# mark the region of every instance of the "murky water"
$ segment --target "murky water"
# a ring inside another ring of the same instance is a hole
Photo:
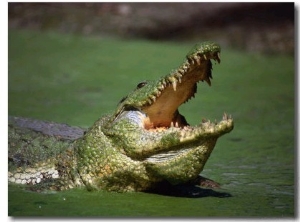
[[[199,195],[193,198],[181,197],[144,193],[124,193],[90,192],[83,190],[73,190],[55,193],[44,194],[28,192],[17,186],[9,186],[9,215],[19,216],[85,216],[142,217],[146,216],[155,217],[179,217],[226,217],[230,216],[239,217],[293,217],[295,205],[294,168],[294,136],[293,127],[287,127],[291,124],[292,116],[287,121],[276,121],[266,129],[261,127],[266,118],[272,118],[272,116],[264,115],[256,121],[257,125],[248,123],[237,118],[235,124],[235,128],[231,134],[221,137],[202,174],[221,183],[222,189],[214,191],[231,194],[227,196],[209,194],[203,196]],[[279,126],[281,130],[275,130]]]
[[[213,68],[216,74],[211,88],[200,85],[197,98],[180,108],[191,124],[197,124],[203,116],[212,120],[223,115],[224,110],[232,115],[235,122],[235,128],[231,133],[220,138],[211,156],[206,165],[202,175],[221,183],[223,189],[215,190],[191,190],[192,197],[181,197],[147,193],[111,193],[103,191],[95,192],[89,192],[83,189],[76,189],[62,192],[36,193],[27,191],[21,186],[9,185],[8,212],[9,216],[93,216],[116,217],[260,217],[293,217],[295,213],[295,185],[294,178],[296,154],[294,140],[294,63],[293,58],[285,55],[277,56],[270,56],[248,55],[244,53],[231,53],[226,51],[222,52],[222,64]],[[101,103],[98,107],[93,107],[98,116]],[[72,110],[77,115],[81,112]],[[10,90],[15,86],[12,82]],[[17,98],[22,97],[21,93]]]
[[[146,193],[111,193],[103,191],[97,192],[90,192],[79,189],[61,192],[37,193],[26,191],[17,186],[9,186],[9,215],[36,216],[75,216],[136,217],[224,217],[232,216],[237,217],[293,217],[294,213],[294,186],[293,159],[283,157],[281,162],[267,154],[264,155],[259,152],[252,152],[251,148],[247,147],[243,147],[243,142],[232,141],[228,138],[216,147],[215,154],[211,158],[202,175],[207,176],[222,183],[222,189],[215,190],[216,193],[211,192],[201,193],[194,193],[194,197],[180,197]],[[230,153],[239,152],[231,157],[219,158],[226,154],[230,154]],[[281,147],[272,147],[274,152]],[[222,152],[222,149],[227,146],[228,149]],[[223,193],[229,195],[217,195]],[[231,144],[230,149],[227,145]],[[240,153],[237,149],[241,149]]]

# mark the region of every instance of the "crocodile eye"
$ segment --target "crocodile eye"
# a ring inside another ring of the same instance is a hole
[[[137,89],[144,87],[147,83],[148,82],[142,82],[137,85]]]

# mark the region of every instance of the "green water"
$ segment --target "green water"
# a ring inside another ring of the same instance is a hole
[[[8,216],[92,216],[115,217],[277,217],[295,217],[295,184],[294,177],[296,160],[295,141],[294,135],[295,129],[295,90],[294,57],[286,55],[270,55],[266,56],[234,51],[224,48],[221,54],[222,64],[214,65],[212,87],[199,83],[197,97],[181,107],[180,111],[193,126],[204,118],[220,120],[224,112],[231,114],[235,121],[235,129],[230,133],[220,138],[202,174],[222,184],[222,189],[214,191],[228,193],[232,197],[218,197],[214,195],[191,198],[145,193],[129,193],[89,192],[83,189],[77,189],[53,193],[35,193],[27,191],[22,186],[8,185]],[[114,109],[119,100],[144,79],[153,79],[166,74],[172,69],[178,67],[186,54],[195,43],[172,43],[123,40],[99,37],[92,38],[37,32],[9,30],[9,41],[8,88],[9,92],[8,109],[9,115],[32,117],[45,120],[51,120],[86,127],[90,126],[98,117]]]

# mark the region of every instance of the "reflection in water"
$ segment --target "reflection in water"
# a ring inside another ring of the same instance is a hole
[[[177,185],[173,186],[169,184],[165,183],[162,183],[158,188],[148,191],[148,193],[158,194],[167,196],[180,197],[194,198],[211,197],[225,198],[226,197],[231,197],[233,196],[229,193],[216,191],[212,189],[202,188],[198,186],[192,185]]]

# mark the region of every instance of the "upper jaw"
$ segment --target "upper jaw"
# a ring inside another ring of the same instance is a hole
[[[192,51],[186,56],[186,59],[183,64],[169,74],[157,81],[146,81],[139,84],[135,90],[126,97],[121,100],[114,115],[112,117],[112,121],[116,120],[123,111],[135,109],[144,112],[149,118],[151,124],[155,127],[169,127],[171,123],[177,118],[175,115],[178,108],[181,104],[187,101],[194,96],[197,90],[197,83],[200,81],[206,81],[210,86],[211,84],[210,80],[212,77],[212,65],[211,60],[214,60],[220,63],[220,45],[210,42],[206,42],[199,45],[196,45]]]
[[[216,46],[216,50],[208,53],[191,53],[187,56],[187,60],[178,68],[160,80],[155,87],[157,89],[150,95],[148,100],[140,109],[145,113],[146,113],[153,128],[160,127],[169,127],[172,123],[183,126],[187,124],[183,117],[179,114],[177,110],[179,106],[187,101],[194,96],[197,91],[197,83],[200,81],[206,81],[210,86],[211,84],[210,80],[212,77],[211,71],[212,67],[211,59],[220,62],[220,51]]]

